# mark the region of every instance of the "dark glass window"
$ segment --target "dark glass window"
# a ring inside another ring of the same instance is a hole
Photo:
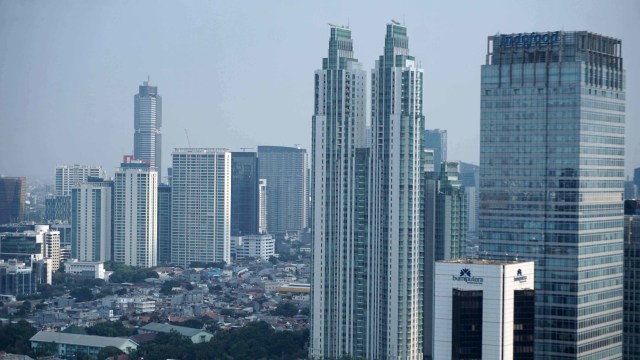
[[[467,360],[482,359],[482,331],[483,291],[466,291],[453,289],[452,304],[452,359],[463,359]]]
[[[514,293],[514,335],[513,356],[514,360],[525,360],[534,359],[534,317],[535,301],[534,290],[516,290]]]

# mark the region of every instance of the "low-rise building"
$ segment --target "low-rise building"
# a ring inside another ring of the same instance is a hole
[[[45,331],[40,331],[30,339],[32,348],[35,351],[46,349],[47,350],[54,350],[57,356],[64,358],[74,358],[80,354],[85,354],[89,356],[96,356],[101,349],[105,347],[112,346],[117,348],[126,353],[131,351],[137,349],[138,344],[129,339],[123,338],[95,336]]]
[[[213,334],[209,332],[204,330],[167,324],[153,323],[153,322],[144,326],[137,331],[141,334],[150,333],[169,333],[175,331],[182,335],[184,337],[190,339],[194,343],[202,343],[209,342],[213,336]]]
[[[105,279],[105,271],[103,262],[99,262],[79,261],[77,259],[73,259],[64,263],[65,267],[65,273],[77,274],[83,276],[92,277],[96,279]]]
[[[237,260],[241,260],[247,258],[261,259],[265,261],[268,261],[270,257],[275,255],[275,240],[271,235],[265,234],[258,235],[245,235],[241,237],[237,237],[235,244],[236,248],[235,251]]]

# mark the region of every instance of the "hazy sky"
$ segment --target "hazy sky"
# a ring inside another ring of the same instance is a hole
[[[487,36],[497,33],[567,30],[586,30],[621,38],[627,78],[626,174],[640,163],[640,1],[376,1],[114,1],[34,1],[0,0],[0,175],[52,179],[56,164],[100,164],[112,175],[123,154],[133,153],[133,96],[149,74],[163,98],[163,164],[169,167],[172,148],[187,146],[185,127],[193,147],[227,147],[233,150],[260,145],[284,145],[310,147],[313,104],[313,75],[327,52],[329,31],[328,22],[351,25],[355,54],[368,70],[383,50],[385,26],[392,18],[408,26],[410,52],[418,59],[425,71],[424,99],[427,128],[448,129],[449,159],[477,163],[479,158],[480,67],[485,61]]]

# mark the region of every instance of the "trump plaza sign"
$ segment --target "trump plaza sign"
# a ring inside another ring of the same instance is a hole
[[[525,33],[521,33],[516,35],[500,35],[500,47],[516,47],[521,46],[525,48],[528,48],[532,46],[548,45],[553,44],[558,42],[560,37],[560,31],[555,31],[557,32],[540,34],[534,32],[529,34]]]

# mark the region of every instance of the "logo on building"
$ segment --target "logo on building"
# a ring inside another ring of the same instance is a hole
[[[459,276],[452,276],[452,280],[455,281],[463,281],[468,284],[476,284],[480,285],[483,284],[483,278],[481,277],[476,277],[472,276],[471,271],[471,270],[467,268],[462,268],[459,273]]]
[[[527,276],[523,276],[523,274],[522,269],[518,269],[517,272],[516,277],[514,277],[514,282],[526,282],[527,280]]]
[[[514,36],[510,35],[500,35],[500,47],[516,47],[521,46],[525,48],[528,48],[532,46],[548,45],[553,44],[558,42],[560,38],[560,33],[561,32],[557,31],[553,33],[538,34],[534,32],[529,34],[525,33],[521,33]]]

